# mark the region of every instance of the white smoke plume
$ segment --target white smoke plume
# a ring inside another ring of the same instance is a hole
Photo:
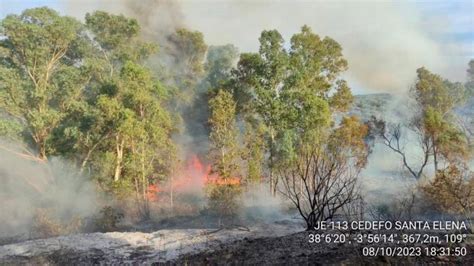
[[[474,16],[455,17],[436,14],[426,14],[437,8],[442,10],[442,3],[420,4],[406,1],[332,1],[316,0],[312,1],[286,0],[278,1],[258,0],[254,1],[240,0],[184,0],[176,1],[156,0],[134,1],[129,0],[113,1],[87,1],[71,0],[67,2],[66,12],[81,18],[88,12],[97,9],[128,15],[137,18],[143,26],[146,34],[157,40],[178,27],[184,26],[203,32],[207,42],[212,45],[234,44],[242,51],[256,51],[258,47],[258,37],[263,29],[278,29],[287,40],[305,24],[311,26],[315,32],[323,36],[329,36],[340,43],[349,62],[349,70],[345,76],[354,86],[363,91],[376,91],[395,92],[406,91],[415,78],[415,70],[423,66],[450,79],[464,80],[467,61],[474,53],[474,47],[441,38],[447,34],[460,30],[473,31]],[[461,19],[465,21],[461,25],[469,28],[459,30],[458,23]],[[466,4],[465,8],[474,8],[471,3]]]
[[[93,184],[88,178],[78,175],[76,169],[66,161],[59,158],[52,158],[47,162],[38,161],[28,157],[19,145],[0,140],[0,203],[0,238],[31,234],[35,221],[34,216],[38,210],[48,210],[49,218],[61,224],[75,218],[81,219],[92,216],[97,210],[98,195]]]

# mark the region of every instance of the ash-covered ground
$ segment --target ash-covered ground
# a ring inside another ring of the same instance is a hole
[[[219,228],[187,229],[179,228],[180,221],[176,220],[175,229],[164,229],[148,232],[116,232],[80,234],[28,241],[0,246],[0,265],[116,265],[120,264],[147,265],[300,265],[474,265],[474,235],[469,235],[465,242],[459,245],[466,247],[467,255],[463,257],[449,256],[419,256],[395,257],[383,256],[367,257],[362,254],[361,248],[369,244],[310,243],[309,234],[314,232],[303,231],[304,226],[299,219],[285,219],[274,222],[256,222],[251,225],[230,225]],[[190,223],[183,226],[189,226],[194,222],[189,218]],[[388,244],[381,244],[378,246],[391,246]],[[170,220],[167,226],[173,226]]]
[[[142,232],[116,232],[80,234],[33,240],[0,246],[0,264],[44,264],[55,265],[78,264],[95,264],[150,263],[177,262],[183,257],[225,249],[225,246],[237,241],[286,236],[301,231],[303,227],[300,220],[288,219],[270,223],[261,222],[253,225],[231,225],[218,228],[192,229],[164,229],[148,233]]]

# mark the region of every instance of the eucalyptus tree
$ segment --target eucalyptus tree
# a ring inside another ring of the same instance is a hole
[[[268,166],[271,192],[275,193],[277,188],[278,180],[274,175],[274,171],[279,162],[291,157],[296,143],[308,132],[328,127],[331,123],[332,111],[344,111],[352,103],[352,96],[346,82],[340,78],[340,73],[347,68],[347,63],[342,54],[342,48],[337,42],[327,37],[322,39],[307,26],[303,26],[300,33],[295,34],[291,39],[289,49],[285,48],[285,43],[283,38],[277,30],[263,31],[259,39],[260,43],[259,53],[246,53],[241,55],[237,68],[234,72],[233,91],[240,109],[248,121],[260,123],[264,126],[269,160]]]
[[[60,15],[55,11],[45,7],[24,10],[20,15],[8,15],[1,21],[0,56],[0,108],[5,111],[24,128],[26,142],[32,145],[39,159],[44,160],[54,151],[52,140],[53,131],[60,125],[65,115],[80,98],[85,85],[90,80],[84,62],[84,54],[88,46],[87,37],[83,25],[78,21],[70,17]]]

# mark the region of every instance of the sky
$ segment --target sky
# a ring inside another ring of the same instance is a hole
[[[306,23],[320,36],[329,36],[339,42],[343,48],[343,52],[349,63],[349,69],[344,75],[356,93],[388,92],[393,93],[404,93],[414,82],[417,68],[423,66],[438,74],[455,81],[465,81],[468,60],[474,57],[474,0],[458,1],[443,1],[439,0],[419,1],[351,0],[273,0],[180,0],[171,6],[161,4],[167,0],[104,0],[100,1],[86,0],[0,0],[0,17],[13,13],[18,13],[27,8],[39,6],[49,6],[65,14],[83,18],[85,13],[98,9],[134,16],[140,21],[170,25],[178,20],[187,27],[203,32],[207,43],[213,45],[232,43],[238,47],[241,52],[258,51],[258,35],[265,29],[278,29],[287,41]],[[145,14],[130,11],[130,6],[142,5],[141,10]],[[153,30],[161,25],[151,25]]]

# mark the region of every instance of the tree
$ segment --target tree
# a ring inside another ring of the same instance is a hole
[[[62,123],[54,132],[54,138],[58,155],[65,155],[77,160],[81,170],[89,169],[92,176],[96,178],[106,191],[117,192],[134,193],[140,205],[140,210],[146,217],[148,214],[148,204],[147,191],[150,184],[166,177],[174,159],[175,147],[170,138],[175,129],[171,115],[166,109],[169,98],[168,89],[155,79],[151,72],[144,64],[145,60],[156,51],[156,45],[141,41],[139,37],[140,28],[135,20],[98,11],[86,16],[86,25],[90,32],[92,46],[85,60],[90,78],[80,100],[74,103],[65,115]]]
[[[245,127],[244,144],[242,158],[246,163],[246,179],[247,183],[253,184],[257,184],[261,182],[263,177],[264,169],[263,169],[265,157],[265,129],[263,124],[256,122],[246,122]]]
[[[219,90],[215,97],[209,101],[209,105],[211,112],[209,122],[211,131],[210,134],[210,140],[211,144],[210,155],[211,161],[214,169],[223,179],[233,177],[237,174],[237,160],[239,156],[238,149],[238,143],[237,136],[238,132],[235,123],[236,105],[230,93],[224,90]]]
[[[363,141],[368,129],[365,125],[359,123],[358,119],[354,117],[345,117],[338,128],[331,129],[323,136],[310,136],[314,141],[301,140],[292,160],[279,170],[279,174],[283,183],[281,191],[295,206],[305,221],[308,230],[312,230],[317,222],[333,219],[338,211],[359,199],[357,188],[357,176],[366,163],[368,154],[367,144]]]
[[[471,59],[468,64],[469,67],[466,72],[467,72],[467,81],[465,85],[466,89],[466,94],[467,98],[474,97],[474,59]]]
[[[123,106],[128,117],[126,123],[122,124],[119,130],[123,138],[124,156],[125,163],[123,169],[126,177],[130,178],[134,186],[136,194],[141,196],[143,204],[143,214],[149,215],[147,192],[148,187],[151,182],[155,182],[165,177],[170,166],[169,157],[174,151],[174,146],[171,140],[171,135],[174,129],[170,114],[163,108],[163,87],[154,81],[149,70],[135,63],[127,62],[121,70],[121,81],[118,86],[122,87],[123,95]]]
[[[448,161],[452,161],[458,158],[467,156],[466,144],[466,140],[462,133],[451,121],[453,121],[453,109],[463,98],[464,87],[458,84],[453,84],[447,81],[443,81],[441,77],[431,73],[424,68],[417,69],[418,79],[416,85],[412,90],[420,110],[419,120],[421,133],[427,137],[431,143],[431,150],[433,157],[434,169],[436,173],[439,169],[440,160],[444,159]]]
[[[295,137],[299,136],[299,131],[304,130],[309,124],[316,123],[315,127],[329,125],[330,111],[345,110],[352,101],[352,96],[346,82],[337,76],[347,68],[347,63],[342,54],[342,49],[338,43],[327,37],[323,39],[311,32],[309,27],[303,26],[300,33],[294,35],[291,39],[291,46],[289,50],[285,50],[283,37],[275,30],[262,32],[260,39],[260,48],[258,53],[249,53],[241,55],[237,68],[234,72],[233,88],[238,105],[247,120],[263,124],[266,131],[265,137],[269,156],[269,169],[270,189],[274,195],[279,181],[274,176],[274,170],[285,156],[279,151],[291,151],[278,145],[285,143],[291,147]]]
[[[440,210],[455,214],[460,214],[469,217],[472,213],[474,206],[474,173],[461,166],[451,165],[445,169],[438,171],[434,179],[426,184],[422,186],[422,190],[429,200],[435,204]]]
[[[151,93],[154,81],[148,72],[137,65],[144,61],[147,57],[156,52],[156,45],[144,42],[139,39],[140,28],[136,20],[127,18],[121,15],[112,15],[101,11],[97,11],[91,14],[86,14],[86,27],[92,31],[95,44],[93,56],[89,59],[91,71],[94,75],[87,95],[86,104],[78,107],[83,116],[79,116],[72,125],[82,125],[79,131],[74,126],[66,128],[66,132],[77,132],[74,136],[78,137],[80,153],[85,154],[82,163],[82,168],[90,159],[91,153],[101,145],[103,150],[115,152],[115,164],[113,178],[116,182],[120,180],[125,157],[127,131],[133,130],[133,111],[126,108],[125,101],[131,100],[130,96],[137,97],[148,97],[156,100],[155,96],[146,94]],[[133,85],[129,83],[133,80],[123,72],[124,66],[135,66],[137,71],[135,74],[144,79],[140,81],[134,80],[137,84],[141,81],[141,85]],[[133,93],[133,89],[138,90]]]
[[[252,112],[257,113],[259,117],[265,125],[267,130],[267,138],[269,157],[269,166],[270,188],[271,192],[275,193],[274,167],[275,161],[275,149],[277,130],[280,115],[283,111],[282,106],[282,100],[279,94],[284,78],[288,57],[283,45],[284,41],[281,35],[275,30],[270,31],[263,31],[259,39],[260,43],[259,53],[253,54],[242,54],[239,61],[235,76],[240,90],[248,90],[247,94],[252,96],[248,104]]]
[[[237,60],[239,55],[238,50],[234,45],[228,44],[229,45],[215,46],[210,46],[208,50],[207,57],[205,65],[206,75],[206,80],[211,91],[209,92],[212,97],[215,94],[219,88],[225,87],[226,83],[230,82],[231,76],[231,72]]]
[[[240,181],[237,182],[238,171],[239,149],[237,136],[238,132],[235,124],[236,114],[236,106],[231,93],[222,89],[209,101],[210,115],[209,119],[210,131],[210,159],[212,163],[212,170],[217,176],[217,180],[212,180],[208,184],[209,207],[212,211],[216,211],[220,216],[230,216],[236,213],[239,206],[237,200],[240,193]]]
[[[466,89],[465,93],[466,105],[467,112],[459,117],[458,123],[464,133],[467,137],[468,144],[471,148],[471,154],[474,150],[474,111],[471,107],[469,110],[469,106],[472,106],[474,103],[474,60],[470,60],[469,65],[467,72],[467,81],[464,85]]]
[[[204,63],[207,47],[202,33],[197,31],[192,31],[182,28],[184,29],[179,29],[169,37],[169,41],[172,45],[168,50],[173,60],[173,68],[170,73],[174,85],[178,88],[176,102],[178,110],[183,107],[192,103],[196,94],[197,85],[204,75]]]
[[[411,89],[411,93],[414,97],[416,101],[416,111],[409,124],[388,125],[383,121],[379,121],[375,120],[371,121],[371,125],[382,139],[384,144],[393,151],[399,154],[402,159],[403,165],[414,178],[419,179],[425,176],[424,171],[432,160],[435,173],[451,164],[465,161],[470,155],[469,153],[468,140],[458,125],[454,123],[456,116],[453,109],[464,100],[463,96],[465,92],[464,87],[459,83],[453,83],[442,79],[439,75],[433,74],[424,68],[417,69],[417,80],[415,86]],[[422,152],[422,158],[418,167],[414,167],[415,163],[409,161],[407,154],[402,144],[403,140],[406,136],[406,128],[418,138],[418,146]],[[443,163],[444,167],[439,166]]]
[[[63,120],[64,116],[81,95],[88,78],[83,60],[83,52],[87,44],[84,29],[80,23],[73,18],[59,15],[56,11],[45,7],[24,10],[21,15],[8,15],[1,23],[1,34],[5,37],[0,40],[1,53],[0,64],[0,107],[13,117],[25,127],[27,141],[32,143],[37,153],[38,158],[45,161],[53,149],[51,138],[53,132]]]

